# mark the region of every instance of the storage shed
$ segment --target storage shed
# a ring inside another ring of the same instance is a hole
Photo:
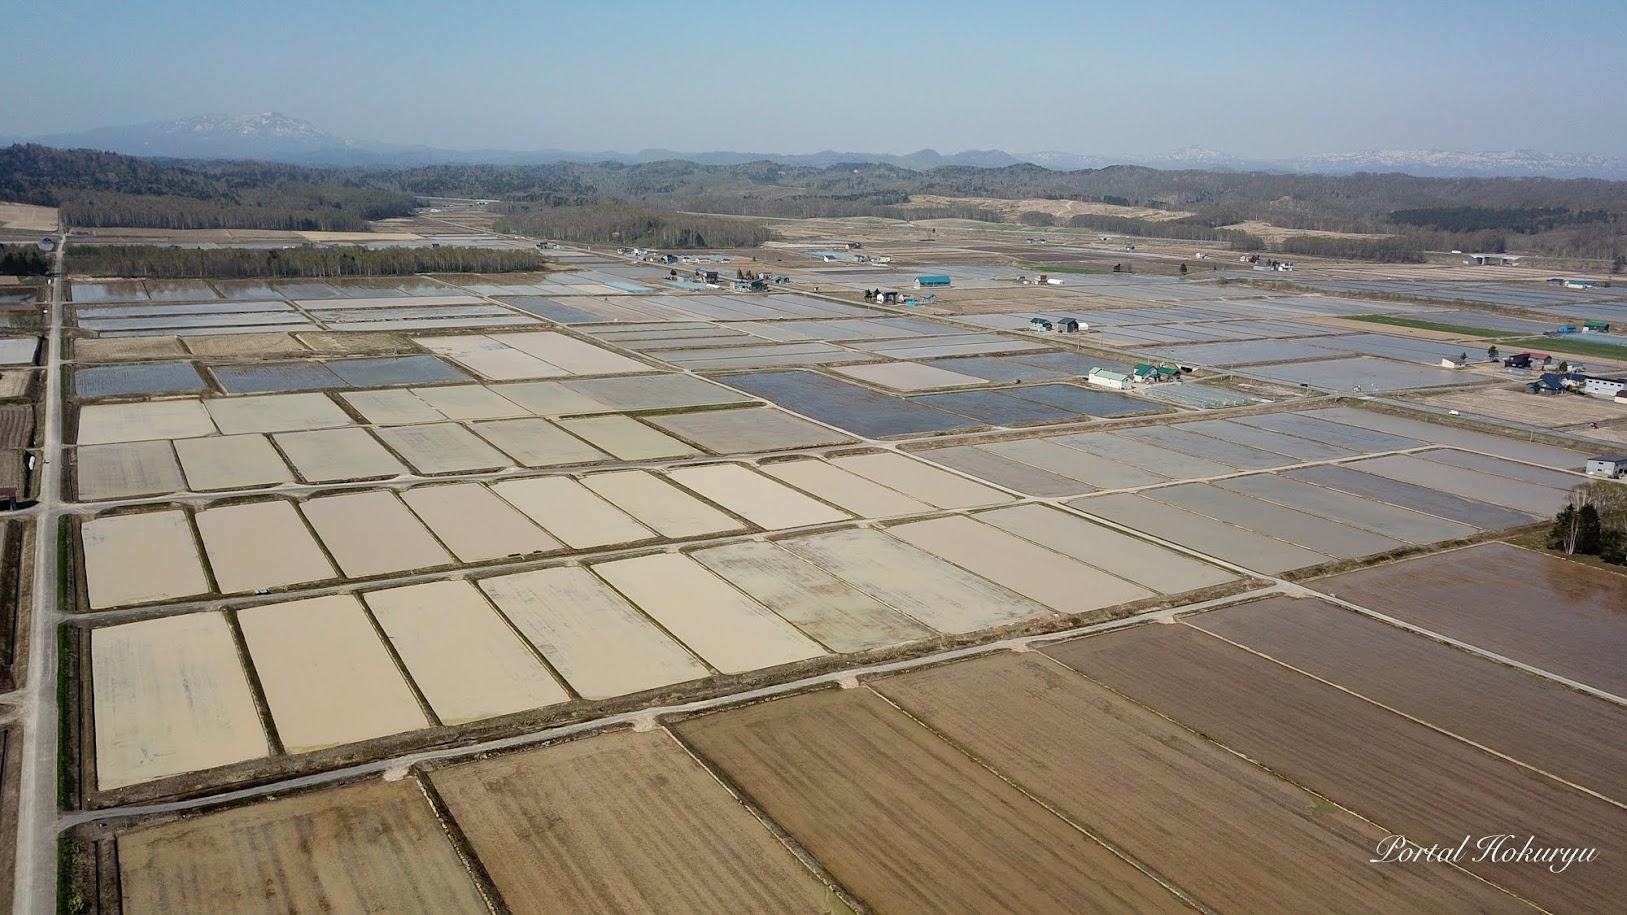
[[[1608,455],[1588,459],[1585,472],[1589,475],[1602,476],[1613,479],[1621,478],[1627,475],[1627,456],[1619,455]]]
[[[1094,367],[1088,374],[1086,379],[1089,384],[1114,389],[1124,389],[1130,385],[1130,376],[1120,373]]]
[[[915,288],[947,287],[951,285],[951,277],[944,275],[927,275],[923,276],[917,276],[915,280]]]
[[[1588,395],[1609,398],[1614,397],[1627,388],[1627,379],[1590,376],[1583,382],[1583,392]]]

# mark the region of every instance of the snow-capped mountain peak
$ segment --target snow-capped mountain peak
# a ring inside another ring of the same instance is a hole
[[[319,139],[332,142],[335,138],[311,124],[276,112],[267,112],[258,114],[238,115],[209,114],[156,123],[149,126],[158,131],[171,134],[184,134],[195,137],[214,135],[248,138],[283,139]]]

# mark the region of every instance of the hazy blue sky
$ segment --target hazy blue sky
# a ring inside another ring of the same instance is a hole
[[[344,136],[457,148],[675,149],[806,152],[829,148],[883,152],[980,148],[1146,154],[1197,144],[1255,158],[1397,146],[1627,153],[1627,120],[1620,112],[1627,75],[1627,16],[1620,0],[1356,2],[1140,2],[833,0],[817,3],[717,2],[351,2],[205,3],[162,0],[117,3],[69,0],[32,6],[30,27],[8,40],[5,65],[14,90],[0,95],[0,135],[21,136],[213,113],[283,112]]]

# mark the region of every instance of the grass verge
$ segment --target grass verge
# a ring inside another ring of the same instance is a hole
[[[1627,360],[1627,346],[1580,339],[1572,339],[1570,335],[1556,337],[1533,337],[1510,340],[1503,346],[1511,353],[1523,348],[1538,352],[1554,352],[1622,360]]]
[[[77,664],[78,631],[75,627],[64,624],[58,627],[57,640],[58,662],[57,692],[58,730],[57,803],[59,809],[69,809],[76,796],[74,774],[76,755],[73,751],[74,723],[71,710],[78,707],[72,696]]]
[[[1439,323],[1416,319],[1402,318],[1376,314],[1349,316],[1348,320],[1433,331],[1473,337],[1495,338],[1507,336],[1507,332],[1461,325]]]
[[[1545,529],[1505,538],[1505,542],[1553,557],[1607,572],[1627,577],[1627,565],[1619,565],[1605,562],[1596,555],[1574,554],[1567,554],[1560,550],[1551,549],[1547,545],[1548,531]]]
[[[90,904],[78,888],[77,866],[86,850],[81,840],[70,836],[62,836],[58,838],[57,861],[57,910],[60,915],[84,915],[90,911]]]
[[[1072,274],[1104,274],[1110,271],[1090,268],[1074,265],[1047,263],[1028,261],[1019,261],[1019,265],[1029,270],[1049,273]]]

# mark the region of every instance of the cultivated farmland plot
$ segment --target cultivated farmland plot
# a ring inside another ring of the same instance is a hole
[[[591,699],[619,696],[708,676],[708,669],[593,574],[582,568],[556,568],[482,580],[480,586],[512,623],[535,646],[578,694]]]
[[[667,733],[620,732],[451,767],[430,776],[453,816],[513,911],[614,912],[641,911],[730,913],[825,912],[825,887]],[[554,824],[548,829],[535,828],[542,821]]]
[[[772,543],[749,541],[696,551],[689,556],[835,652],[853,652],[888,646],[931,636],[932,631],[819,567]]]
[[[1080,676],[1032,656],[1005,654],[879,680],[874,688],[1084,828],[1100,835],[1217,911],[1421,912],[1510,907],[1501,894],[1457,872],[1375,867],[1366,862],[1385,831],[1342,811],[1321,809],[1307,793]]]
[[[442,581],[371,592],[364,597],[386,635],[438,718],[445,724],[458,724],[551,705],[569,700],[569,696],[527,646],[516,637],[473,584],[465,582]]]
[[[174,445],[189,486],[194,491],[229,490],[292,482],[293,475],[266,436],[249,434],[177,440]]]
[[[338,574],[292,504],[284,501],[268,501],[221,506],[200,510],[194,518],[219,589],[225,593],[282,587],[337,578]]]
[[[1316,600],[1296,600],[1277,597],[1190,617],[1189,623],[1501,752],[1619,800],[1627,795],[1627,709],[1540,679],[1356,613]]]
[[[92,501],[177,492],[187,487],[174,451],[169,441],[157,441],[83,446],[75,450],[75,474],[77,495],[81,501]]]
[[[1420,627],[1621,696],[1627,694],[1627,680],[1619,661],[1627,647],[1627,630],[1620,609],[1627,605],[1627,582],[1618,576],[1504,544],[1487,544],[1318,580],[1315,588]]]
[[[198,613],[94,629],[91,638],[95,704],[97,786],[105,790],[267,755],[269,748],[226,620],[220,613]]]
[[[599,563],[592,570],[657,621],[669,633],[713,667],[725,673],[737,673],[806,660],[819,656],[824,651],[794,628],[687,557],[670,553]]]
[[[251,608],[237,613],[243,636],[263,687],[279,737],[290,752],[303,752],[422,728],[428,723],[408,687],[353,595],[335,595]],[[331,701],[334,694],[347,696],[345,703]]]
[[[124,910],[129,913],[204,912],[256,915],[267,912],[398,912],[428,915],[486,911],[485,902],[419,788],[409,781],[370,782],[227,810],[125,833],[117,840]]]
[[[1535,846],[1608,849],[1627,841],[1627,813],[1609,802],[1581,792],[1330,686],[1316,681],[1187,626],[1144,626],[1045,648],[1056,659],[1389,830],[1424,845],[1457,843],[1464,837],[1520,832],[1533,836]],[[1572,868],[1559,875],[1540,868],[1464,861],[1466,870],[1550,909],[1595,910],[1627,890],[1627,875],[1620,868]]]
[[[879,910],[932,911],[968,910],[1176,912],[1190,910],[1177,897],[868,691],[829,690],[684,721],[674,729],[860,897]]]
[[[178,509],[103,517],[84,522],[80,530],[85,560],[89,607],[99,609],[200,595],[210,590],[185,514]]]

